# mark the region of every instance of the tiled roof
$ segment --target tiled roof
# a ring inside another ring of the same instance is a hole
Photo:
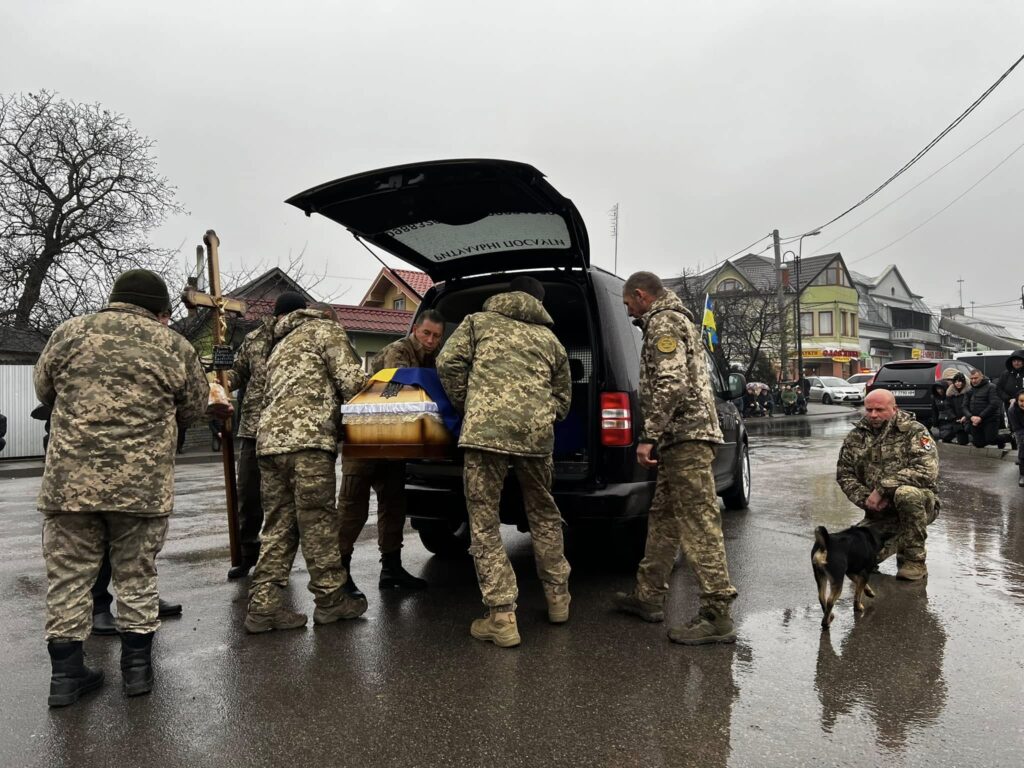
[[[434,284],[432,280],[426,273],[416,270],[395,269],[391,270],[395,274],[422,298],[426,293]]]
[[[339,320],[348,331],[359,331],[377,333],[404,334],[408,331],[413,315],[411,311],[344,305],[333,305]]]
[[[334,304],[333,307],[346,331],[395,334],[402,335],[408,331],[413,315],[411,311]],[[254,323],[273,311],[274,302],[262,300],[247,301],[246,323]]]

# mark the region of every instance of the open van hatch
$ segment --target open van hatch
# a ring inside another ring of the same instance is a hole
[[[340,224],[359,237],[427,273],[435,282],[490,272],[545,268],[586,268],[589,264],[589,245],[585,227],[575,205],[553,188],[533,165],[501,160],[447,160],[391,167],[342,178],[299,193],[285,201],[303,210],[308,217],[316,212]]]

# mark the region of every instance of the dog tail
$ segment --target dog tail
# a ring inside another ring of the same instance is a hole
[[[829,534],[827,530],[824,526],[817,526],[814,533],[816,546],[823,550],[827,550],[829,545]]]

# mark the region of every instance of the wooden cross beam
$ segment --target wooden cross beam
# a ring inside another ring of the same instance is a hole
[[[190,286],[182,294],[183,303],[189,308],[206,307],[213,310],[214,366],[219,383],[227,390],[227,368],[231,367],[230,362],[224,364],[224,353],[231,357],[230,347],[225,347],[227,332],[227,315],[232,314],[244,315],[246,311],[246,302],[224,296],[221,291],[219,264],[219,239],[213,229],[206,231],[203,240],[206,250],[210,292],[205,294]],[[225,419],[221,437],[221,447],[224,472],[231,559],[232,566],[241,565],[241,556],[238,538],[237,509],[237,497],[233,437],[233,415]],[[197,246],[197,257],[201,260],[203,256],[203,246]]]

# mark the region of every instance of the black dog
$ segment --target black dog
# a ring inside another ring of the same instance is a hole
[[[883,543],[877,531],[868,526],[855,526],[830,535],[824,526],[818,526],[815,530],[815,541],[811,554],[812,565],[818,588],[819,599],[824,615],[822,622],[822,630],[827,630],[833,618],[833,606],[841,594],[845,575],[855,584],[854,612],[864,612],[863,596],[874,597],[874,593],[868,583],[869,576],[877,568],[877,557]]]

